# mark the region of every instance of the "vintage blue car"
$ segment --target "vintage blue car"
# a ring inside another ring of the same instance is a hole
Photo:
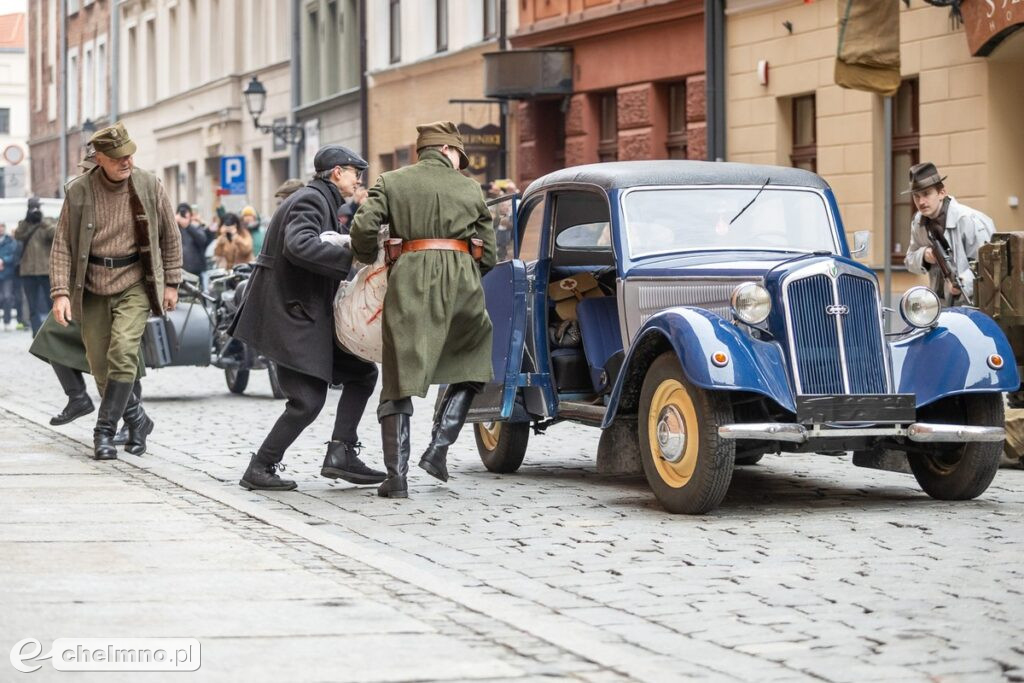
[[[945,500],[972,499],[985,491],[997,470],[1004,437],[1003,393],[1021,384],[1008,341],[993,320],[973,308],[940,309],[938,298],[925,287],[911,288],[899,302],[903,331],[888,335],[876,277],[870,269],[852,260],[835,198],[828,184],[816,174],[792,168],[692,161],[598,163],[560,170],[532,182],[520,201],[510,196],[496,211],[500,260],[482,280],[494,329],[493,363],[495,379],[477,398],[470,413],[480,457],[491,472],[515,472],[525,457],[529,434],[566,420],[602,428],[597,457],[599,471],[643,472],[659,502],[670,512],[700,514],[716,508],[727,491],[735,465],[755,464],[765,453],[854,453],[854,464],[885,469],[909,468],[927,494]]]

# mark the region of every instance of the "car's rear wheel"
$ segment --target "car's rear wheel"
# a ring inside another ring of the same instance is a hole
[[[489,471],[499,473],[511,473],[518,470],[524,459],[528,442],[530,425],[526,422],[495,422],[474,423],[474,436],[481,460]]]
[[[909,453],[908,458],[911,469],[921,488],[931,497],[942,500],[970,500],[980,495],[988,488],[998,469],[1003,449],[1003,442],[971,442],[952,448],[938,448],[932,453]],[[1001,394],[968,394],[944,399],[926,410],[921,417],[922,421],[977,426],[1004,426],[1004,408]]]
[[[719,438],[718,426],[732,422],[732,406],[724,396],[695,387],[686,379],[675,352],[668,352],[658,357],[650,367],[643,383],[639,406],[638,425],[643,467],[647,480],[659,502],[671,513],[701,514],[717,508],[728,489],[735,460],[735,441]]]

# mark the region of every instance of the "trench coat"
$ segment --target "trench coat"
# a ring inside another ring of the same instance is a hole
[[[416,164],[381,175],[354,217],[350,230],[354,254],[360,262],[372,263],[377,256],[379,226],[389,224],[390,236],[410,240],[430,238],[466,240],[478,238],[484,241],[484,255],[478,265],[469,254],[454,251],[430,250],[404,253],[390,269],[388,289],[383,306],[382,402],[413,396],[425,396],[430,385],[464,382],[489,382],[492,378],[492,326],[486,310],[481,278],[496,262],[494,224],[478,183],[460,174],[439,151],[427,149]]]
[[[347,278],[353,255],[349,248],[321,241],[321,232],[336,230],[338,209],[344,200],[337,188],[323,180],[316,179],[286,199],[278,208],[269,224],[261,253],[257,257],[255,270],[247,285],[245,297],[229,329],[229,334],[256,349],[280,365],[327,382],[333,382],[333,364],[335,344],[333,302],[340,281]]]
[[[967,296],[974,298],[974,278],[969,261],[977,259],[979,246],[990,241],[995,229],[994,223],[987,215],[960,203],[950,195],[946,216],[945,237],[951,248],[951,256]],[[950,301],[949,285],[944,280],[940,267],[924,262],[924,250],[931,246],[920,212],[916,212],[912,220],[910,241],[905,258],[905,264],[909,272],[928,275],[930,288],[943,300]]]
[[[59,364],[87,374],[91,374],[81,335],[81,326],[74,320],[70,321],[67,327],[60,326],[55,320],[51,310],[39,331],[33,339],[29,351],[34,356],[45,362]],[[138,378],[145,376],[144,354],[140,353],[139,357]]]

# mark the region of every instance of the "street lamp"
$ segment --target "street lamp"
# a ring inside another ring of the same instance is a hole
[[[270,133],[284,144],[299,145],[303,139],[303,128],[299,126],[276,123],[265,125],[260,124],[259,119],[265,108],[267,92],[263,85],[256,76],[253,76],[243,93],[245,97],[247,109],[253,120],[254,127],[265,133]]]

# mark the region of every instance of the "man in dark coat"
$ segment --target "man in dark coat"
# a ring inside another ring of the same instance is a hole
[[[439,480],[447,481],[446,454],[465,422],[474,395],[491,377],[492,326],[485,307],[481,276],[496,263],[493,222],[479,185],[458,171],[469,166],[461,136],[452,122],[438,122],[417,127],[419,161],[414,165],[382,174],[355,216],[350,231],[355,258],[364,263],[373,263],[378,250],[377,234],[381,224],[389,224],[390,237],[404,240],[403,253],[390,269],[388,288],[383,307],[383,384],[379,414],[388,479],[378,490],[380,496],[406,498],[409,451],[409,426],[412,409],[411,396],[424,396],[432,383],[449,385],[435,416],[431,442],[418,464]],[[482,242],[482,258],[477,262],[471,254],[470,243],[474,238]]]
[[[274,213],[243,303],[228,332],[277,363],[280,386],[288,400],[285,410],[253,457],[239,484],[246,489],[291,490],[297,485],[276,475],[286,450],[316,418],[324,405],[329,384],[343,384],[333,433],[321,471],[322,476],[358,484],[380,483],[386,474],[368,467],[358,458],[357,426],[377,380],[376,366],[342,350],[335,342],[333,304],[339,283],[347,277],[352,261],[351,249],[321,240],[320,233],[337,230],[337,211],[355,187],[367,163],[355,153],[339,145],[327,145],[314,158],[315,178],[305,187],[291,194]]]
[[[181,233],[183,270],[197,276],[206,270],[206,261],[205,252],[210,243],[216,239],[216,233],[205,228],[195,221],[190,204],[182,202],[178,205],[175,220]]]

